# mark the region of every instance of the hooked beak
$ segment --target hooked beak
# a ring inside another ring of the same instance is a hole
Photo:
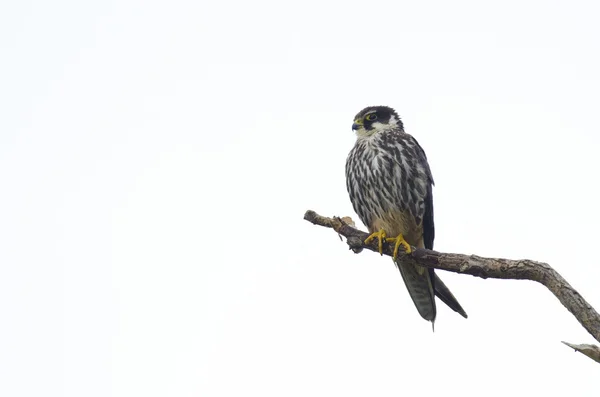
[[[357,123],[353,123],[352,128],[353,132],[354,131],[358,130],[361,126],[361,125]]]

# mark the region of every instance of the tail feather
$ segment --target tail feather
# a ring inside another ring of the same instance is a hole
[[[465,318],[468,318],[468,316],[457,300],[454,296],[449,289],[438,276],[434,273],[433,283],[434,287],[435,295],[454,311],[458,313]]]
[[[436,312],[434,285],[432,277],[435,274],[425,267],[395,262],[401,274],[410,295],[420,315],[427,321],[435,322]]]

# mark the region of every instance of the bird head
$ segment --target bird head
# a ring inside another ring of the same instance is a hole
[[[372,106],[362,110],[355,116],[352,128],[360,138],[370,136],[376,133],[398,128],[403,129],[402,121],[394,109],[386,106]]]

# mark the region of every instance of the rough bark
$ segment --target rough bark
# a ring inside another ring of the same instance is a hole
[[[485,278],[530,280],[540,283],[549,289],[595,339],[600,343],[600,315],[563,277],[548,264],[531,260],[514,260],[498,258],[487,258],[474,255],[468,255],[449,253],[441,253],[436,251],[412,247],[413,252],[409,254],[400,253],[400,260],[409,263],[417,264],[422,266]],[[370,244],[363,244],[369,234],[355,228],[351,218],[325,217],[309,210],[304,214],[304,219],[316,225],[334,229],[340,236],[344,236],[349,247],[355,252],[359,252],[363,249],[379,252],[377,239]],[[563,342],[567,345],[595,360],[600,362],[600,348],[594,345],[576,345]],[[385,242],[383,248],[383,255],[393,256],[393,247]]]

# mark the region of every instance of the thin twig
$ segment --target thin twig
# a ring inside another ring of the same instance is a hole
[[[581,353],[598,362],[600,362],[600,349],[597,345],[583,344],[571,344],[563,341],[562,343],[572,348],[576,351]]]

